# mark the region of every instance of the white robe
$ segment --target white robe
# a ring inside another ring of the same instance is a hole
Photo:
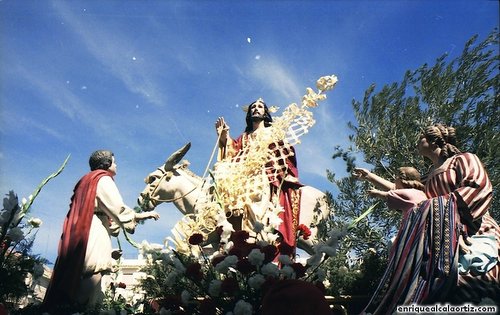
[[[112,250],[111,235],[117,236],[120,227],[132,232],[135,227],[135,211],[124,204],[123,200],[113,179],[109,176],[103,176],[99,181],[97,187],[94,212],[90,229],[83,270],[84,274],[111,271],[114,261],[111,256]],[[113,225],[109,224],[112,219]]]

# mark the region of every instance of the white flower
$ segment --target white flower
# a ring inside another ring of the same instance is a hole
[[[0,217],[0,226],[6,223],[4,222],[11,221],[10,227],[16,227],[19,222],[22,214],[19,207],[17,203],[18,201],[17,197],[12,190],[10,191],[6,198],[4,198],[3,202],[3,206],[5,211],[2,211]]]
[[[320,264],[321,260],[322,260],[323,254],[318,251],[316,247],[315,249],[316,253],[310,257],[307,261],[307,265],[316,266]]]
[[[331,286],[331,284],[329,280],[327,279],[323,280],[322,282],[325,287],[326,288],[330,288]]]
[[[235,267],[238,260],[238,257],[234,255],[229,255],[231,256],[227,256],[223,261],[219,263],[215,266],[215,270],[220,273],[224,274],[228,271],[230,267]]]
[[[154,251],[159,251],[163,249],[163,244],[155,243],[151,243],[150,246],[151,250]]]
[[[259,240],[255,243],[261,248],[262,248],[270,244],[268,241],[264,240]]]
[[[264,224],[260,222],[255,222],[253,226],[253,228],[254,232],[258,234],[259,233],[264,229]]]
[[[264,275],[277,277],[279,274],[279,270],[277,266],[275,264],[271,263],[267,263],[262,267],[261,272]]]
[[[263,275],[259,274],[255,274],[248,279],[248,283],[251,288],[256,289],[256,290],[261,288],[262,284],[265,282],[265,278]]]
[[[40,227],[42,223],[43,223],[41,219],[37,218],[31,218],[28,220],[28,224],[29,224],[34,228],[36,228]]]
[[[139,245],[139,247],[138,248],[141,254],[145,254],[146,253],[150,250],[150,246],[148,241],[144,240]]]
[[[33,277],[36,279],[42,276],[44,272],[43,264],[37,263],[36,263],[33,268]]]
[[[173,257],[172,260],[172,262],[177,271],[181,272],[179,273],[184,273],[186,270],[185,266],[183,264],[177,257]]]
[[[22,229],[18,227],[14,227],[8,231],[7,235],[13,242],[17,242],[21,241],[24,237],[24,233]]]
[[[183,290],[181,294],[181,299],[183,304],[188,304],[188,302],[189,302],[191,298],[191,294],[186,290]]]
[[[331,257],[336,255],[336,245],[335,247],[331,247],[326,245],[324,245],[320,247],[319,250],[321,253],[325,253],[326,255]]]
[[[15,195],[14,191],[9,191],[9,194],[5,195],[8,196],[3,199],[3,209],[7,211],[8,212],[15,210],[17,207],[18,209],[18,199],[17,195]]]
[[[332,246],[332,244],[337,242],[347,234],[347,230],[344,228],[342,229],[334,229],[330,232],[329,233],[329,238],[326,243],[331,246]]]
[[[175,282],[176,281],[178,276],[179,276],[179,273],[174,271],[175,272],[170,272],[167,276],[166,275],[165,282],[168,286],[172,286]]]
[[[226,243],[225,243],[223,247],[223,251],[225,252],[229,252],[230,250],[234,245],[235,244],[231,241],[230,241]]]
[[[6,211],[2,211],[4,212],[1,212],[0,217],[0,229],[5,223],[6,222],[10,219],[10,213]]]
[[[270,213],[268,216],[268,221],[270,226],[276,229],[279,227],[279,226],[283,221],[279,216],[277,213]],[[277,209],[281,210],[279,212],[282,212],[283,210],[282,206]],[[277,212],[279,211],[275,211]]]
[[[236,304],[234,310],[234,315],[252,315],[253,313],[253,309],[251,304],[243,300],[239,300]]]
[[[289,265],[293,264],[293,262],[290,257],[291,256],[285,255],[279,255],[278,260],[278,261],[284,265]]]
[[[316,83],[317,88],[322,91],[327,91],[333,89],[333,88],[336,84],[338,82],[338,78],[334,75],[330,75],[332,76],[324,76],[318,79]]]
[[[275,243],[279,237],[279,234],[274,232],[275,231],[268,233],[265,234],[265,236],[266,240],[271,243]]]
[[[226,219],[225,219],[218,222],[218,226],[220,226],[222,230],[222,232],[220,238],[221,238],[220,242],[222,243],[226,243],[228,242],[231,235],[231,233],[235,231],[232,224]]]
[[[222,282],[219,280],[215,279],[210,282],[208,290],[209,295],[213,297],[218,297],[220,293],[220,290]]]
[[[249,253],[248,258],[249,262],[254,266],[260,266],[264,260],[265,258],[265,254],[260,251],[260,249],[256,249],[258,248],[254,249]]]
[[[293,268],[287,265],[287,266],[282,267],[282,270],[281,268],[280,272],[284,277],[284,278],[288,279],[295,278],[295,273]]]
[[[162,264],[166,266],[167,265],[173,265],[172,253],[168,252],[162,252],[160,256],[159,255],[159,260],[161,260]]]

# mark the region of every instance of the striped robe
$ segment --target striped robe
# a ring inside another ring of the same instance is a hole
[[[500,252],[500,230],[498,224],[493,220],[488,211],[492,198],[492,185],[482,164],[473,153],[461,153],[450,158],[424,178],[426,195],[428,199],[404,214],[397,236],[390,253],[388,267],[377,289],[365,311],[375,314],[393,314],[398,305],[419,304],[429,304],[443,302],[462,304],[468,302],[476,303],[486,296],[498,301],[500,295],[499,264],[484,275],[474,276],[470,274],[462,275],[458,274],[458,261],[459,251],[458,240],[460,233],[470,236],[475,234],[494,235]]]

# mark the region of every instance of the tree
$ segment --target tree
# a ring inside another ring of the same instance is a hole
[[[362,156],[364,162],[371,166],[373,172],[387,179],[393,179],[397,168],[403,166],[414,166],[423,174],[427,173],[431,165],[417,154],[416,143],[422,128],[432,123],[439,122],[456,127],[459,149],[477,154],[487,169],[495,191],[497,193],[500,183],[500,172],[498,167],[500,160],[500,119],[499,110],[500,90],[499,57],[498,52],[499,36],[498,29],[494,29],[482,42],[476,43],[478,36],[476,35],[466,42],[461,55],[449,61],[446,54],[440,56],[432,66],[425,64],[413,71],[407,70],[401,81],[385,85],[377,93],[375,83],[368,87],[362,101],[353,100],[352,104],[356,121],[347,123],[352,133],[349,137],[352,146],[345,148],[337,148],[333,158],[344,158],[349,174],[355,164],[355,156]],[[384,244],[396,232],[400,217],[398,212],[388,211],[383,204],[379,204],[373,213],[352,230],[343,247],[343,251],[357,257],[365,257],[369,248],[382,252],[387,248]],[[358,182],[349,177],[337,179],[333,173],[329,172],[329,179],[338,187],[338,194],[331,200],[336,212],[329,225],[337,225],[357,217],[375,201],[366,197],[363,192],[367,184],[363,182]],[[496,220],[500,222],[500,199],[496,193],[489,212]],[[338,261],[346,258],[339,255]],[[363,259],[359,259],[358,264],[362,265]]]

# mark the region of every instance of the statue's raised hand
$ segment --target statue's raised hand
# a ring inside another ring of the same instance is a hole
[[[364,168],[354,168],[354,169],[352,172],[352,176],[353,176],[357,179],[364,180],[368,180],[368,177],[371,172],[368,170]]]
[[[225,145],[226,143],[229,131],[229,127],[225,121],[223,117],[219,117],[216,121],[215,126],[217,133],[219,137],[219,144],[221,145]]]

